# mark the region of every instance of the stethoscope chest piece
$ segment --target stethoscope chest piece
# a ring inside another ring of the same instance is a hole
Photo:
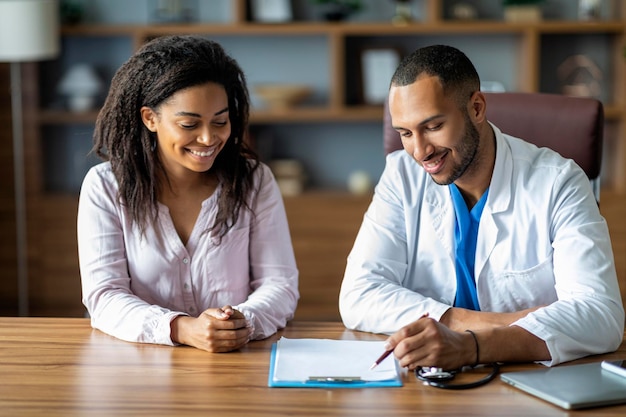
[[[446,371],[441,368],[433,367],[422,367],[416,370],[416,374],[419,379],[426,382],[439,382],[452,380],[455,377],[456,371]]]

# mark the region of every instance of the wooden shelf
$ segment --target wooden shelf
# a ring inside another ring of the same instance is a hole
[[[335,122],[382,121],[383,114],[383,110],[382,106],[348,106],[334,109],[329,107],[319,108],[297,108],[281,110],[253,110],[250,119],[251,123],[256,124],[261,124],[274,123],[278,124],[312,122]]]
[[[329,107],[298,107],[287,109],[270,110],[262,109],[252,109],[249,121],[253,124],[266,124],[270,123],[277,124],[297,123],[320,122],[341,122],[370,121],[381,121],[383,112],[382,106],[349,106],[349,107],[334,109]],[[43,110],[38,113],[38,124],[47,125],[93,124],[96,120],[98,112],[94,111],[79,113],[61,110]]]
[[[251,124],[264,124],[273,123],[280,124],[318,122],[374,122],[382,120],[383,106],[365,105],[355,105],[335,109],[328,107],[299,107],[275,110],[252,109],[250,119]],[[61,110],[43,110],[38,113],[38,122],[43,125],[94,124],[99,112],[93,111],[78,113]],[[624,119],[624,112],[619,106],[605,106],[604,110],[606,121]]]
[[[279,24],[239,23],[183,24],[171,25],[113,25],[97,24],[65,26],[62,29],[62,36],[117,36],[142,37],[177,34],[210,34],[243,36],[256,35],[287,35],[291,36],[306,35],[390,35],[460,33],[499,33],[504,34],[517,33],[521,34],[531,31],[542,33],[570,34],[609,33],[617,34],[626,32],[625,24],[620,20],[595,22],[565,21],[549,21],[526,23],[482,20],[467,22],[454,21],[428,22],[417,22],[404,25],[394,25],[389,22],[354,23],[299,22]]]

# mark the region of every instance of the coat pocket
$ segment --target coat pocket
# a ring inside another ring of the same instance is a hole
[[[488,278],[480,281],[479,295],[481,307],[484,311],[511,312],[542,305],[547,305],[557,300],[557,295],[555,287],[555,280],[553,270],[553,260],[551,256],[539,264],[527,269],[516,271],[507,271],[490,274]]]

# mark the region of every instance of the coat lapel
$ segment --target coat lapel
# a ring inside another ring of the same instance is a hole
[[[431,220],[435,235],[439,240],[445,249],[453,265],[455,261],[454,240],[454,236],[455,214],[448,187],[438,185],[431,180],[427,185],[425,191],[425,209]]]
[[[507,210],[511,203],[511,183],[513,167],[513,163],[511,151],[500,130],[496,127],[492,125],[496,139],[496,158],[488,195],[486,204],[483,211],[480,222],[476,252],[475,267],[475,275],[477,283],[486,265],[487,261],[500,237],[497,221],[497,213]]]

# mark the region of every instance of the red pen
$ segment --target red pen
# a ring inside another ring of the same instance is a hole
[[[393,349],[392,349],[384,352],[373,364],[370,368],[370,370],[374,369],[377,366],[393,352]],[[420,319],[423,318],[428,317],[428,313],[424,313],[420,318]]]

